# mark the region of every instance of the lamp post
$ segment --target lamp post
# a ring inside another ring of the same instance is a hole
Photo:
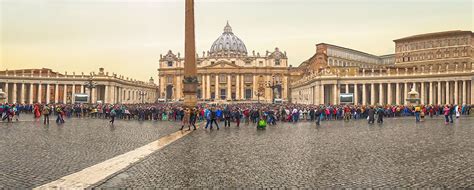
[[[266,89],[262,86],[264,85],[260,85],[256,92],[255,91],[255,96],[257,96],[258,103],[260,103],[260,97],[264,95],[264,90]]]
[[[272,91],[272,103],[275,103],[275,98],[274,94],[275,90],[276,89],[281,87],[282,83],[280,80],[275,80],[275,76],[272,76],[272,80],[270,81],[265,81],[265,86],[266,88],[270,88]]]
[[[144,97],[147,93],[143,91],[140,91],[139,94],[141,96],[142,104],[144,104]]]
[[[90,77],[86,83],[84,85],[85,88],[89,89],[89,103],[92,104],[92,89],[96,88],[97,84],[95,81],[94,83],[92,77]]]

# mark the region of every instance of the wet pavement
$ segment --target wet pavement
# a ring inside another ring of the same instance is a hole
[[[387,187],[416,188],[420,187],[449,188],[474,188],[474,137],[474,118],[457,119],[453,125],[445,126],[441,117],[416,124],[413,118],[386,119],[384,124],[368,126],[364,120],[345,122],[323,122],[320,128],[311,123],[283,124],[269,127],[265,130],[257,130],[253,127],[234,127],[211,131],[200,129],[154,153],[142,161],[96,185],[96,187],[121,187],[206,188],[304,188],[327,187]]]
[[[74,119],[66,120],[66,123],[62,125],[57,125],[52,116],[50,125],[46,126],[38,121],[34,121],[31,115],[22,115],[22,121],[15,123],[0,123],[0,189],[5,188],[32,188],[55,180],[66,175],[77,172],[85,168],[130,151],[156,140],[161,137],[176,131],[178,129],[173,122],[155,122],[147,121],[143,122],[133,121],[125,121],[117,120],[114,126],[108,125],[108,120],[98,119]]]

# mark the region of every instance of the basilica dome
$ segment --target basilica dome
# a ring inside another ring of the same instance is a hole
[[[223,34],[213,43],[209,52],[211,56],[246,56],[247,54],[247,50],[245,45],[242,40],[233,34],[232,29],[228,22],[227,21],[227,25],[225,26]]]

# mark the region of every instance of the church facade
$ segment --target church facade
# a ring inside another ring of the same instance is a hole
[[[196,95],[199,101],[227,101],[231,102],[248,101],[254,101],[271,102],[274,100],[279,100],[284,101],[288,100],[289,90],[289,82],[290,70],[286,53],[276,48],[272,52],[268,51],[262,55],[253,51],[249,54],[243,41],[234,34],[228,22],[221,36],[218,37],[207,52],[202,52],[202,55],[197,54],[198,89]],[[159,85],[160,89],[159,98],[171,101],[178,101],[183,100],[183,95],[184,57],[179,53],[175,54],[170,50],[166,55],[160,55],[158,73]]]

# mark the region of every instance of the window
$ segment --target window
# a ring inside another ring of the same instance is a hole
[[[220,98],[222,99],[226,99],[226,89],[220,89]]]
[[[223,74],[222,74],[220,75],[219,76],[219,83],[226,83],[227,81],[227,76]]]
[[[235,61],[231,61],[232,64],[235,64]]]
[[[278,59],[275,60],[275,65],[279,66],[280,64],[280,60]]]
[[[252,83],[253,81],[253,76],[251,75],[245,75],[244,78],[244,82],[247,83]]]
[[[172,67],[173,65],[173,61],[169,61],[167,62],[168,66],[168,67]]]
[[[245,89],[245,99],[247,99],[247,100],[252,98],[252,90],[250,89]]]
[[[262,66],[263,65],[263,61],[259,61],[259,65]]]
[[[214,61],[211,61],[211,65],[215,63]]]
[[[168,84],[172,84],[173,82],[173,77],[169,76],[167,78],[167,82]]]
[[[246,65],[250,65],[252,63],[250,61],[246,61],[245,63]]]

